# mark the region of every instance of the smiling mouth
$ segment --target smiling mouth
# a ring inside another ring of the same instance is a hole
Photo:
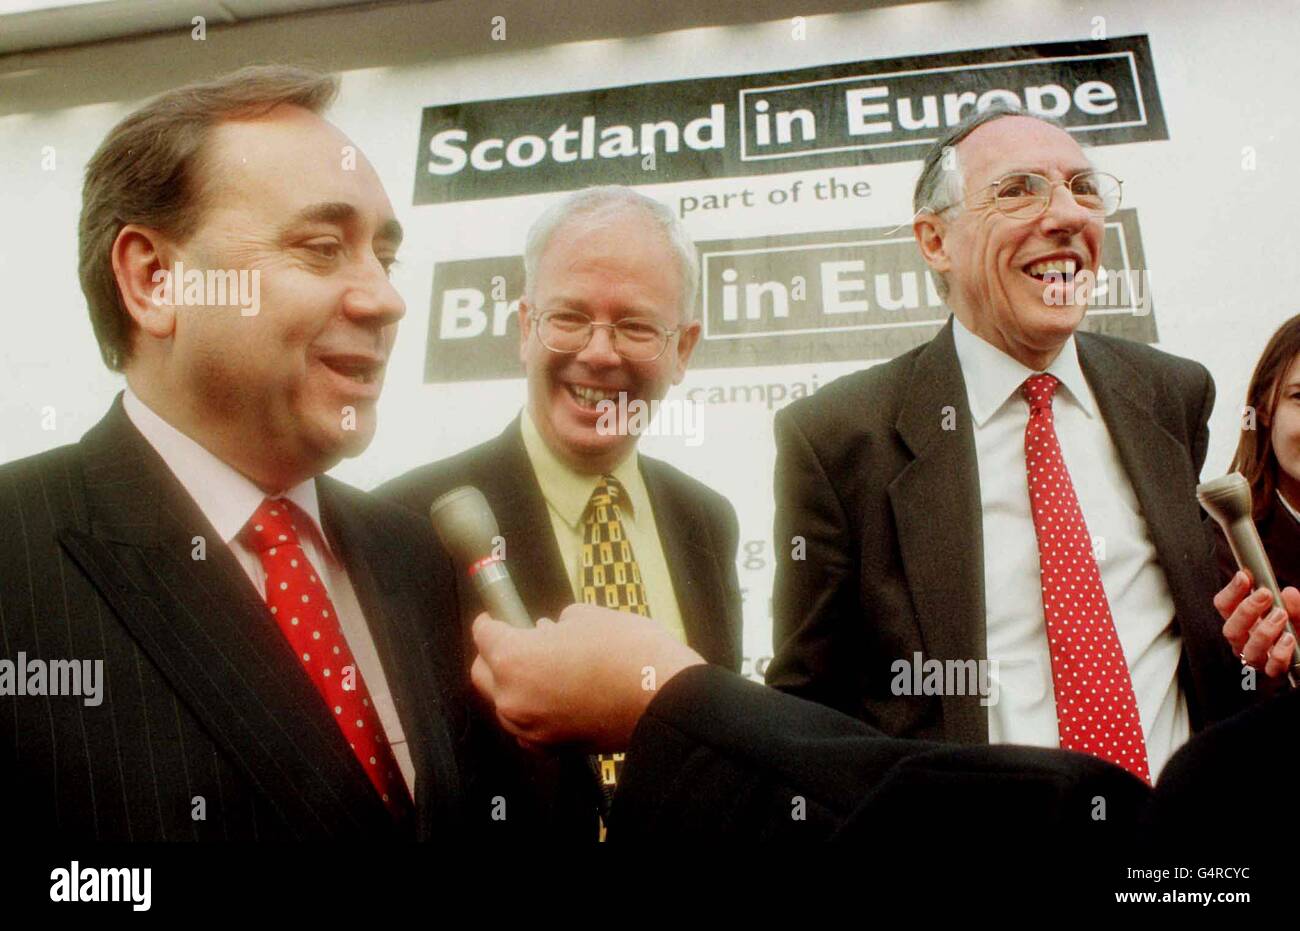
[[[322,364],[336,373],[361,385],[371,385],[377,383],[383,369],[383,361],[361,357],[351,357],[337,356],[335,357],[321,357]]]
[[[1028,264],[1021,269],[1024,273],[1041,282],[1047,281],[1047,276],[1051,274],[1052,280],[1069,282],[1073,281],[1078,266],[1076,261],[1070,258],[1039,261]]]
[[[578,406],[586,410],[596,410],[598,404],[602,401],[616,401],[620,392],[615,390],[602,389],[570,383],[564,383],[569,394]]]

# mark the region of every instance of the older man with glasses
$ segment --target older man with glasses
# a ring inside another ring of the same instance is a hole
[[[1075,139],[1054,122],[1003,107],[968,116],[933,147],[915,188],[913,235],[953,315],[932,341],[883,365],[842,378],[777,414],[777,553],[791,553],[788,540],[804,538],[803,558],[778,561],[774,601],[775,658],[767,674],[769,684],[849,713],[891,735],[961,742],[1061,746],[1116,763],[1149,783],[1190,733],[1243,707],[1255,695],[1219,632],[1212,535],[1198,510],[1194,490],[1206,453],[1215,386],[1204,366],[1137,343],[1079,329],[1101,256],[1104,219],[1120,207],[1120,180],[1093,167]]]
[[[738,671],[741,658],[741,604],[735,564],[739,530],[734,510],[725,498],[665,463],[636,454],[635,418],[609,416],[610,411],[657,404],[683,376],[702,327],[693,315],[699,272],[695,247],[670,210],[626,187],[597,187],[571,194],[546,212],[529,231],[525,252],[526,289],[519,306],[521,353],[529,393],[525,408],[499,437],[443,461],[421,467],[383,486],[378,492],[425,514],[435,497],[463,483],[480,487],[496,514],[505,544],[505,559],[527,608],[535,618],[555,618],[571,603],[586,603],[651,617],[711,662]],[[509,822],[514,799],[529,825],[565,837],[594,840],[600,835],[593,781],[580,756],[567,761],[525,756],[502,747],[499,774]],[[626,760],[619,753],[601,758],[600,781],[611,791]],[[468,590],[461,599],[467,628],[482,606]]]

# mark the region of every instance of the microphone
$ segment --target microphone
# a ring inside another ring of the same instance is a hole
[[[1207,513],[1214,518],[1223,530],[1239,567],[1249,571],[1256,587],[1265,587],[1271,592],[1274,605],[1285,609],[1277,582],[1253,519],[1251,489],[1244,476],[1236,471],[1198,485],[1197,498]],[[1288,616],[1285,629],[1293,638],[1293,649],[1287,677],[1294,688],[1300,675],[1300,641],[1295,640],[1295,631]]]
[[[496,519],[482,492],[474,486],[460,486],[440,496],[430,507],[430,518],[444,546],[471,577],[487,611],[492,617],[518,628],[531,628],[535,626],[515,587],[502,558],[494,555],[498,545],[503,545]]]
[[[495,554],[498,545],[504,545],[495,516],[483,493],[474,486],[459,486],[437,498],[430,507],[430,518],[443,545],[460,565],[466,567],[488,614],[517,628],[532,629],[535,624],[517,592],[503,559]],[[595,782],[601,819],[608,818],[613,792],[604,782],[599,756],[589,754],[585,760]]]

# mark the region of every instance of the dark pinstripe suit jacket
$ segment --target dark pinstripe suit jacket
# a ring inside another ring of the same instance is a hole
[[[103,701],[93,708],[76,696],[0,697],[0,824],[25,828],[33,838],[124,840],[435,838],[462,832],[468,779],[463,665],[449,563],[419,519],[329,478],[317,479],[324,529],[348,571],[376,644],[410,746],[417,773],[415,820],[394,826],[328,711],[238,563],[171,472],[126,417],[119,396],[105,418],[76,443],[0,467],[0,646],[4,658],[103,660]],[[206,559],[195,559],[196,536],[206,540]],[[206,819],[195,821],[196,797],[203,797]]]

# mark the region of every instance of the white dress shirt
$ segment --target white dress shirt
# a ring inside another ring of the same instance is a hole
[[[332,600],[346,641],[352,652],[409,791],[414,792],[414,765],[375,646],[346,570],[334,556],[323,532],[314,478],[277,494],[268,494],[201,445],[161,418],[128,387],[123,398],[125,413],[174,474],[240,564],[259,595],[264,601],[266,574],[259,557],[239,535],[264,498],[285,497],[311,518],[310,526],[300,532],[300,544]],[[268,612],[267,624],[276,623]]]
[[[1059,747],[1056,707],[1041,591],[1039,556],[1027,484],[1024,439],[1030,409],[1019,388],[1035,372],[970,332],[954,315],[954,339],[972,413],[982,509],[987,652],[999,688],[998,701],[989,707],[989,741]],[[1097,555],[1102,583],[1132,679],[1153,779],[1191,733],[1187,705],[1176,678],[1182,641],[1173,628],[1174,604],[1131,484],[1081,368],[1073,335],[1045,371],[1061,381],[1053,400],[1053,416],[1063,456]]]

